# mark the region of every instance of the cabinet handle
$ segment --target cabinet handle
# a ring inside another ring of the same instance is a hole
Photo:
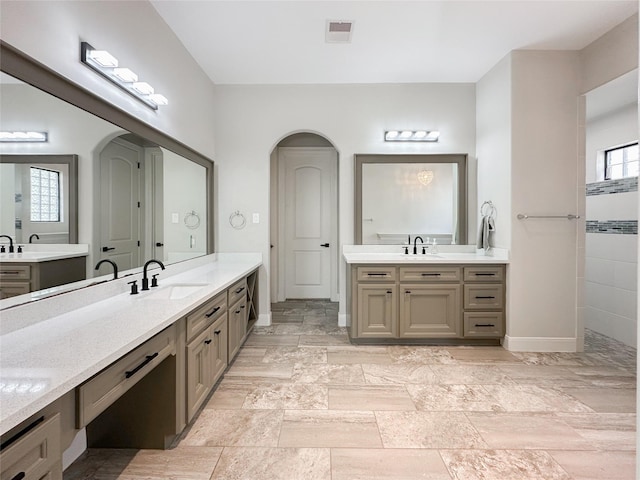
[[[235,313],[238,314],[242,311],[240,310],[236,310]]]
[[[479,272],[474,274],[476,275],[474,276],[494,276],[497,274],[493,273],[487,273]]]
[[[221,332],[221,330],[218,330],[214,331],[215,336],[216,335],[219,335]]]
[[[0,275],[18,275],[23,272],[17,271],[2,271],[1,273],[0,271]]]
[[[387,294],[391,294],[394,293],[390,290],[387,290],[386,292]]]
[[[475,327],[495,327],[495,325],[493,324],[475,324]]]
[[[495,299],[495,296],[477,296],[474,298],[479,299]]]
[[[218,311],[219,311],[221,307],[219,306],[215,307],[210,313],[204,315],[208,318],[210,317]]]
[[[422,276],[441,276],[441,273],[421,273]]]
[[[19,472],[18,474],[14,476],[11,480],[21,480],[25,478],[26,476],[25,472]]]
[[[212,343],[212,339],[208,339],[203,342],[207,345],[208,345]]]
[[[405,294],[411,294],[411,291],[405,290]]]
[[[129,378],[135,374],[141,369],[149,363],[155,358],[157,357],[159,353],[157,352],[152,355],[147,355],[145,360],[139,365],[132,370],[130,371],[125,372],[125,378]]]
[[[368,273],[367,275],[370,277],[386,277],[387,275],[387,273]]]
[[[240,309],[244,309],[246,306],[245,305],[241,305],[240,308]]]
[[[234,292],[237,294],[241,292],[246,288],[244,287],[242,287],[238,289]]]

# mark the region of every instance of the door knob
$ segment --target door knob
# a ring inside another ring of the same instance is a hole
[[[322,247],[328,248],[330,245],[329,243],[325,243],[320,245]]]
[[[115,250],[115,247],[102,247],[102,252],[106,252],[108,251]]]
[[[164,244],[160,242],[156,242],[155,246],[158,247],[163,247],[164,245]]]

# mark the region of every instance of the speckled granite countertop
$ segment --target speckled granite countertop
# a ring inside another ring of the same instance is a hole
[[[262,265],[261,254],[246,254],[217,254],[201,257],[192,263],[195,267],[185,269],[186,262],[176,269],[182,270],[171,274],[169,265],[165,273],[158,270],[160,286],[156,289],[131,296],[126,282],[142,277],[137,275],[1,311],[0,360],[0,435],[4,433],[48,405],[182,317],[197,305],[221,292]],[[170,298],[170,288],[177,285],[189,285],[199,287],[181,291],[181,298]]]

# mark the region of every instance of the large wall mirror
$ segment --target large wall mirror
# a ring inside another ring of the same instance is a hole
[[[434,240],[439,244],[467,244],[467,154],[417,155],[379,155],[357,154],[355,158],[355,244],[405,244],[409,236],[413,239],[416,235]]]
[[[0,206],[1,234],[11,235],[17,243],[27,243],[32,232],[40,236],[34,243],[88,243],[87,278],[109,272],[95,271],[93,267],[99,260],[106,258],[116,262],[121,272],[142,266],[146,260],[153,258],[172,263],[213,252],[213,164],[211,160],[69,81],[0,40],[0,131],[46,131],[49,141],[41,143],[0,142],[0,181],[2,185],[2,202]],[[36,224],[25,219],[30,206],[29,172],[39,168],[52,172],[59,178],[60,221]]]

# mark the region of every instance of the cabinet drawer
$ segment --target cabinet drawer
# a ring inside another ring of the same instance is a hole
[[[0,299],[9,298],[15,296],[24,294],[30,292],[30,282],[8,282],[2,281],[0,284]]]
[[[464,336],[468,337],[489,338],[500,337],[504,336],[504,316],[503,312],[464,312]]]
[[[231,286],[228,290],[228,304],[232,305],[238,301],[246,297],[247,288],[246,279],[242,279],[242,280]]]
[[[77,428],[84,427],[112,404],[156,366],[171,354],[175,354],[175,328],[171,326],[155,336],[99,373],[76,389],[77,416],[76,420]]]
[[[60,423],[60,415],[56,414],[25,433],[4,449],[0,454],[1,478],[10,480],[15,478],[34,479],[49,478],[47,475],[53,472],[59,472],[58,475],[51,475],[51,478],[62,479],[61,470],[62,455],[60,441],[61,430]]]
[[[357,281],[378,281],[382,280],[387,281],[396,281],[396,268],[392,266],[359,266],[356,270],[356,277]]]
[[[499,265],[494,265],[492,266],[470,266],[464,267],[464,282],[504,282],[504,267]]]
[[[226,292],[216,296],[212,300],[208,301],[200,307],[191,313],[186,317],[187,333],[187,341],[189,341],[196,335],[206,328],[210,324],[221,316],[226,313],[227,307],[227,295]]]
[[[23,280],[30,280],[30,265],[17,265],[5,264],[0,266],[0,281]]]
[[[418,281],[431,282],[458,282],[461,278],[461,267],[456,267],[433,265],[429,266],[400,267],[400,281],[409,281],[414,282]]]
[[[504,286],[501,284],[473,284],[464,286],[464,309],[504,309]]]

